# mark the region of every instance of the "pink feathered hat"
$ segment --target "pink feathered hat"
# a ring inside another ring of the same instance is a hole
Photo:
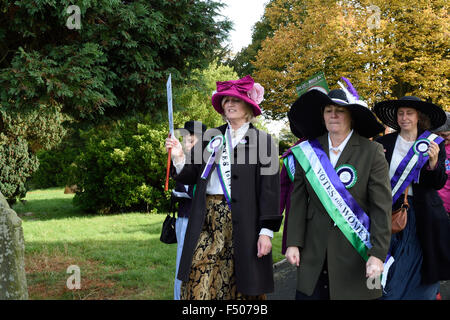
[[[226,96],[230,96],[238,98],[244,101],[248,104],[252,106],[253,110],[254,116],[257,116],[261,114],[261,109],[258,104],[263,101],[264,89],[259,83],[255,83],[253,78],[249,75],[248,75],[243,78],[237,80],[233,80],[221,82],[216,82],[217,91],[213,93],[212,100],[212,104],[215,109],[218,113],[223,114],[224,111],[221,104],[222,98]]]

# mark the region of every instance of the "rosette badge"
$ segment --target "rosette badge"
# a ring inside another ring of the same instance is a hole
[[[423,139],[419,139],[414,143],[413,148],[414,152],[418,155],[427,156],[430,143],[430,142],[428,139],[424,138]]]
[[[217,154],[219,149],[223,146],[224,142],[224,137],[221,135],[217,135],[211,139],[207,146],[207,149],[211,154],[201,175],[202,180],[203,179],[207,179],[208,176],[211,170]]]
[[[351,165],[345,164],[346,165],[342,165],[337,168],[336,167],[336,172],[339,178],[344,185],[346,189],[348,189],[352,187],[356,184],[357,180],[357,173],[355,168]]]
[[[219,136],[216,136],[209,142],[207,146],[207,150],[211,153],[214,151],[215,152],[223,145],[224,141],[224,139],[222,135],[217,135]]]

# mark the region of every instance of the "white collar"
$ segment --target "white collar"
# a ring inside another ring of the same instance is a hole
[[[241,127],[235,130],[232,127],[229,121],[227,120],[228,125],[227,130],[230,129],[231,129],[230,133],[233,139],[234,138],[238,136],[242,136],[246,133],[249,128],[250,122],[248,122],[244,123]]]
[[[352,129],[343,142],[337,147],[332,147],[332,143],[330,138],[330,134],[328,132],[328,136],[329,150],[334,150],[342,152],[349,140],[353,133],[353,129]]]

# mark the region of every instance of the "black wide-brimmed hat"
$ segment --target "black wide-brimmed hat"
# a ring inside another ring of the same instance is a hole
[[[305,93],[294,102],[288,114],[289,121],[292,122],[291,127],[295,128],[304,135],[307,139],[312,139],[327,133],[323,118],[323,111],[326,105],[334,105],[346,107],[350,111],[353,122],[353,129],[360,135],[368,138],[373,137],[384,131],[384,127],[376,118],[364,102],[353,96],[350,93],[340,89],[331,90],[328,95],[318,90],[313,89]]]
[[[414,96],[405,96],[397,100],[390,100],[384,101],[377,103],[374,107],[374,111],[377,116],[383,123],[392,128],[398,131],[400,127],[397,122],[397,114],[398,108],[402,107],[406,107],[413,108],[421,112],[429,117],[431,124],[431,128],[429,129],[434,129],[443,125],[446,121],[446,116],[445,111],[436,105],[432,103],[423,101],[419,98]]]
[[[288,114],[289,124],[291,132],[298,138],[303,138],[305,137],[299,128],[296,127],[295,121],[291,121],[291,119],[289,117],[289,112]]]
[[[441,132],[450,131],[450,112],[445,112],[447,118],[445,124],[433,130],[433,132]]]
[[[184,128],[185,130],[189,131],[190,134],[198,134],[200,135],[206,131],[207,129],[206,125],[202,124],[202,122],[198,121],[187,121],[186,123],[185,121]],[[183,130],[176,129],[180,132]]]

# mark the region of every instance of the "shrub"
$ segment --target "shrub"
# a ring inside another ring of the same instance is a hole
[[[66,185],[67,173],[66,174],[67,168],[70,164],[69,160],[66,156],[64,150],[48,150],[50,151],[41,150],[37,154],[39,161],[39,167],[37,171],[33,174],[32,179],[30,183],[33,189],[42,189],[54,187],[60,187]]]
[[[30,182],[30,187],[34,189],[43,189],[53,187],[62,187],[68,184],[71,167],[75,159],[79,154],[85,143],[79,136],[78,129],[69,129],[67,135],[63,138],[62,142],[55,147],[49,150],[41,150],[36,153],[39,160],[39,169],[34,173]]]
[[[164,145],[169,130],[166,115],[162,113],[158,115],[146,116],[136,114],[125,120],[117,121],[80,133],[80,139],[85,142],[81,145],[80,153],[70,171],[71,178],[68,184],[76,184],[79,189],[74,199],[75,203],[87,210],[101,213],[120,212],[132,210],[140,210],[156,212],[168,210],[170,193],[163,192],[166,172],[167,156]],[[189,85],[181,87],[174,87],[174,128],[183,127],[185,121],[192,120],[202,121],[209,128],[218,126],[224,123],[221,117],[211,106],[211,94],[215,87],[215,81],[222,80],[236,79],[238,77],[230,67],[220,66],[214,61],[207,70],[196,70],[193,74]],[[169,186],[174,186],[172,179]]]
[[[137,118],[121,121],[117,121],[108,127],[89,130],[81,133],[81,137],[86,141],[85,148],[76,159],[71,174],[71,184],[76,184],[79,189],[74,198],[74,202],[85,210],[98,213],[109,213],[133,210],[155,212],[168,209],[168,197],[163,190],[164,186],[167,156],[163,146],[168,131],[167,127],[160,124],[140,124]]]
[[[33,172],[37,169],[39,162],[36,156],[29,150],[27,140],[20,138],[12,138],[0,133],[0,191],[10,203],[14,203],[16,199],[25,197],[27,189],[27,181]]]

